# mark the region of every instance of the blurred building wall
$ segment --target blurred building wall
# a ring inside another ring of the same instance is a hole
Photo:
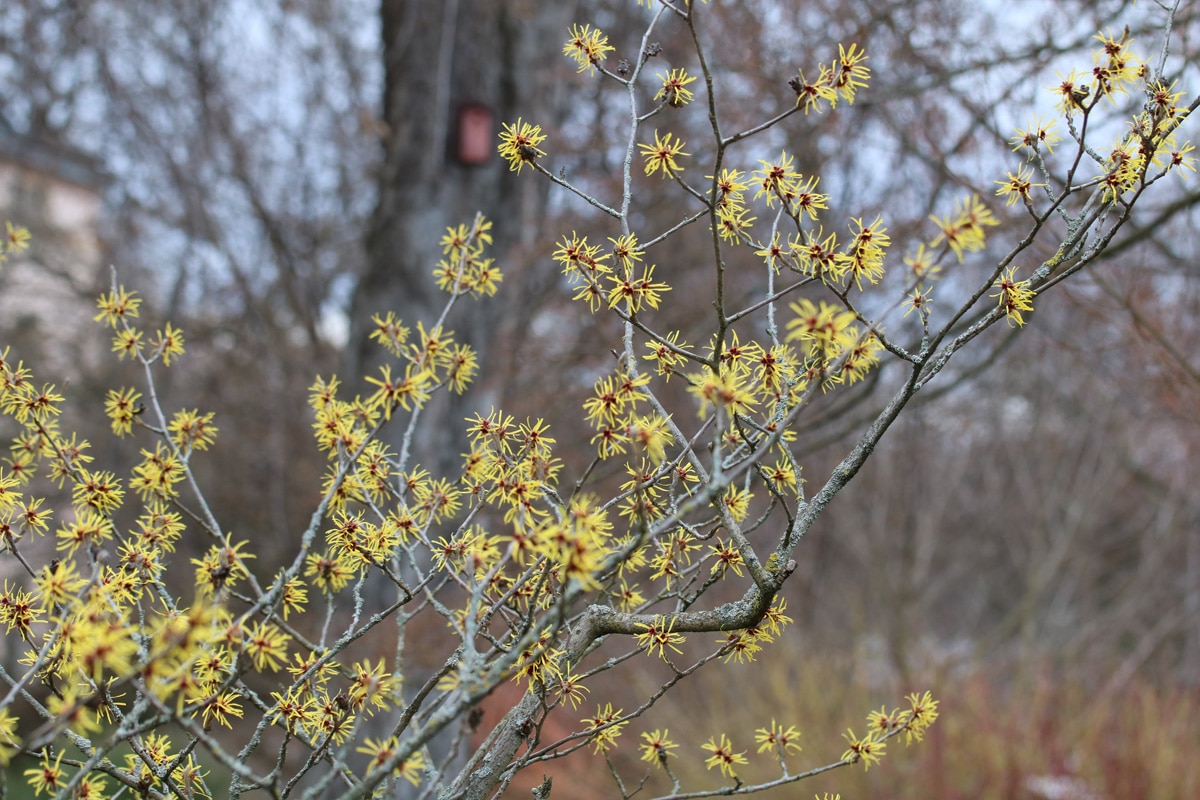
[[[105,181],[101,170],[87,157],[34,136],[19,134],[0,124],[0,218],[29,228],[33,236],[29,250],[11,257],[0,269],[0,348],[11,347],[13,356],[34,367],[36,380],[61,384],[79,376],[84,367],[93,367],[106,349],[100,330],[92,321],[95,294],[106,285],[102,262],[103,249],[98,230]]]

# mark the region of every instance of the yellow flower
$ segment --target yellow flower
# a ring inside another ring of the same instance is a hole
[[[1030,202],[1030,192],[1032,188],[1047,185],[1043,183],[1031,183],[1032,169],[1020,166],[1016,174],[1006,171],[1006,179],[1002,181],[994,181],[1001,186],[995,193],[1006,198],[1006,206],[1010,207],[1020,200]]]
[[[818,114],[824,110],[823,105],[827,102],[831,107],[836,106],[838,95],[832,84],[833,72],[827,67],[822,66],[818,78],[811,82],[806,79],[801,69],[797,78],[793,77],[789,82],[797,96],[796,103],[797,107],[802,105],[806,116],[810,110],[816,110]]]
[[[688,344],[679,342],[680,331],[673,331],[665,337],[645,343],[651,352],[643,358],[656,362],[656,373],[669,379],[671,374],[675,373],[679,367],[686,363],[686,358],[680,351],[687,349]]]
[[[2,404],[4,412],[12,415],[16,422],[27,425],[31,423],[47,423],[50,418],[60,413],[59,404],[64,398],[54,391],[54,385],[44,383],[41,391],[37,390],[32,382],[26,382],[7,394]]]
[[[709,550],[714,558],[714,562],[711,570],[713,575],[719,574],[723,577],[731,570],[739,577],[743,576],[742,569],[744,560],[734,545],[719,539],[717,545],[710,545]]]
[[[922,741],[924,733],[938,717],[938,701],[933,699],[930,692],[926,691],[922,694],[914,693],[907,696],[910,706],[908,713],[906,732],[906,744],[911,744],[912,741]]]
[[[639,144],[639,148],[646,160],[645,175],[651,175],[658,171],[662,172],[664,177],[672,177],[683,170],[675,160],[679,156],[686,156],[691,154],[683,152],[684,142],[669,133],[662,137],[656,129],[654,144]]]
[[[712,754],[705,761],[706,767],[710,770],[714,767],[718,767],[723,774],[731,778],[736,778],[735,765],[749,763],[743,752],[739,753],[734,752],[732,744],[724,733],[718,737],[712,737],[700,748]]]
[[[877,737],[882,738],[907,722],[908,712],[902,712],[897,708],[889,712],[885,706],[881,706],[880,710],[869,712],[867,720],[869,730],[874,731]]]
[[[1087,80],[1076,70],[1072,70],[1068,75],[1064,76],[1059,72],[1060,83],[1056,86],[1045,87],[1054,93],[1058,98],[1055,106],[1056,110],[1069,116],[1076,109],[1081,109],[1085,107],[1085,102],[1091,93],[1091,86],[1083,81]]]
[[[1009,140],[1014,151],[1024,147],[1033,153],[1043,148],[1053,155],[1053,147],[1061,140],[1061,136],[1055,131],[1057,120],[1044,121],[1036,116],[1025,129],[1018,129],[1013,137]]]
[[[695,81],[697,77],[689,75],[684,69],[672,69],[666,74],[659,73],[657,77],[662,81],[661,87],[654,97],[655,100],[661,100],[673,107],[680,107],[692,101],[694,97],[693,93],[687,89],[687,85]]]
[[[159,442],[153,453],[142,448],[141,453],[143,461],[134,468],[135,475],[130,485],[145,502],[153,499],[168,500],[178,495],[178,491],[174,486],[185,478],[184,468],[173,452]]]
[[[175,328],[168,322],[162,330],[158,331],[152,345],[156,356],[161,356],[164,366],[170,366],[171,361],[174,357],[184,354],[184,338],[181,330]]]
[[[100,682],[104,673],[119,676],[127,675],[131,671],[137,655],[138,644],[128,635],[132,632],[121,626],[92,625],[83,630],[72,646],[72,655],[82,672],[94,681]],[[93,730],[98,730],[100,725],[86,718],[91,709],[84,703],[76,703],[84,719],[72,720],[72,729],[83,734],[85,728],[94,726]]]
[[[726,168],[715,178],[716,198],[716,204],[718,208],[723,208],[731,205],[741,207],[744,203],[744,192],[749,188],[749,184],[745,182],[745,174],[739,170]],[[707,176],[711,180],[715,176]]]
[[[668,738],[669,730],[665,729],[660,730],[656,729],[652,732],[640,734],[645,741],[641,747],[642,751],[641,760],[663,767],[668,758],[675,755],[672,751],[679,746]]]
[[[886,748],[886,742],[877,739],[878,731],[872,731],[862,738],[856,737],[852,729],[843,734],[848,743],[848,749],[840,756],[843,762],[850,764],[862,762],[864,766],[864,770],[868,770],[871,765],[879,762]]]
[[[862,279],[866,278],[871,284],[877,284],[884,274],[883,262],[886,247],[890,245],[890,238],[882,224],[882,217],[878,217],[868,225],[864,226],[861,219],[855,218],[851,220],[858,228],[852,241],[847,247],[847,253],[840,253],[835,256],[834,273],[838,276],[849,274],[853,279],[858,289],[862,291]]]
[[[205,593],[218,591],[248,576],[249,572],[243,560],[253,558],[253,554],[243,553],[242,549],[248,545],[248,541],[243,540],[229,547],[211,547],[202,559],[192,559],[191,563],[196,566],[196,585]]]
[[[547,137],[542,133],[540,126],[526,123],[519,118],[514,124],[504,123],[503,130],[499,135],[501,142],[497,149],[509,163],[510,171],[520,172],[525,164],[533,164],[537,158],[547,155],[539,146]]]
[[[110,520],[101,514],[90,508],[75,508],[76,520],[72,523],[63,526],[56,532],[56,536],[59,540],[58,549],[67,551],[68,555],[73,554],[80,545],[96,546],[100,543],[111,538],[113,534],[112,524]]]
[[[181,410],[175,414],[168,426],[168,430],[175,445],[186,454],[192,450],[207,450],[215,440],[218,429],[212,422],[214,416],[212,412],[201,414],[196,410],[187,411]]]
[[[557,693],[561,701],[569,703],[572,709],[577,709],[590,689],[582,683],[582,679],[572,675],[568,666],[561,675],[557,689]]]
[[[729,631],[724,637],[716,639],[726,651],[723,661],[727,664],[734,660],[738,663],[754,662],[757,654],[762,651],[762,646],[758,643],[756,634],[748,630]]]
[[[123,321],[137,317],[138,309],[142,305],[142,301],[135,291],[126,291],[124,287],[119,287],[102,296],[95,302],[100,309],[100,313],[96,314],[95,321],[101,321],[110,327],[115,327]]]
[[[588,725],[588,730],[592,732],[592,742],[596,753],[605,752],[614,746],[621,733],[621,729],[628,724],[627,720],[621,721],[622,708],[614,710],[611,703],[607,703],[604,707],[597,706],[597,713],[594,717],[581,720]]]
[[[6,221],[6,242],[4,247],[0,249],[0,253],[6,254],[11,253],[19,253],[27,249],[30,238],[30,233],[27,228],[20,226],[14,226],[11,221]]]
[[[76,567],[73,561],[60,561],[55,566],[46,566],[37,581],[42,608],[52,608],[56,606],[79,602],[80,591],[89,583],[87,579],[79,575]]]
[[[1010,324],[1021,326],[1025,323],[1021,312],[1033,312],[1032,302],[1035,292],[1029,288],[1029,280],[1017,281],[1015,277],[1016,267],[1010,267],[993,285],[998,291],[988,296],[998,298],[999,305],[1005,312]]]
[[[386,739],[376,740],[369,737],[363,740],[363,744],[355,750],[371,757],[368,763],[368,772],[372,772],[387,763],[394,755],[399,745],[397,737],[393,736]],[[419,785],[421,778],[421,773],[426,767],[424,754],[418,750],[399,762],[393,769],[393,775],[403,778],[414,786]]]
[[[654,264],[642,269],[641,274],[636,277],[630,274],[620,278],[613,275],[607,277],[612,283],[607,296],[608,308],[614,308],[624,301],[629,314],[637,314],[644,305],[656,310],[661,302],[661,294],[671,288],[669,284],[653,281]]]
[[[206,725],[214,721],[218,722],[228,728],[233,729],[229,718],[234,717],[241,719],[243,715],[242,707],[237,701],[241,698],[237,692],[227,691],[213,697],[203,706],[202,717]]]
[[[936,247],[944,241],[955,254],[959,262],[963,261],[963,252],[975,252],[983,249],[985,240],[984,228],[999,225],[998,221],[976,196],[972,196],[956,203],[954,213],[943,218],[931,215],[930,219],[941,232],[930,243],[930,247]]]
[[[678,654],[682,654],[681,650],[674,645],[685,642],[685,637],[673,631],[675,621],[673,617],[668,621],[666,617],[655,617],[650,624],[641,623],[636,626],[645,630],[635,635],[635,639],[639,646],[646,648],[647,654],[653,656],[656,649],[663,660],[667,661],[666,651],[667,647]]]
[[[107,394],[105,402],[105,413],[109,417],[113,432],[122,438],[132,432],[132,425],[134,418],[144,410],[144,406],[138,402],[142,396],[140,392],[132,388],[127,387],[120,390],[110,390]]]
[[[283,586],[280,602],[283,612],[283,616],[286,621],[292,612],[302,613],[308,601],[307,587],[301,579],[297,577],[289,580]]]
[[[794,168],[794,156],[782,150],[779,159],[773,162],[760,160],[762,168],[754,172],[754,177],[759,187],[754,199],[765,195],[767,207],[771,208],[776,199],[784,199],[797,193],[799,189],[801,176]]]
[[[852,43],[847,51],[839,42],[839,58],[833,63],[831,71],[833,75],[832,85],[842,97],[846,99],[848,103],[853,104],[856,90],[865,87],[870,76],[870,69],[863,63],[868,57],[865,52],[858,49],[857,43]]]
[[[857,338],[855,326],[856,316],[852,311],[842,309],[821,300],[819,306],[806,298],[802,298],[788,306],[797,316],[787,323],[787,341],[799,340],[806,345],[807,357],[825,360],[830,359],[843,350],[856,344]]]
[[[772,719],[770,728],[757,728],[755,739],[759,746],[757,752],[762,753],[770,751],[781,757],[792,751],[799,752],[802,748],[796,741],[801,733],[793,726],[783,727],[779,725]]]
[[[134,328],[125,328],[114,334],[111,351],[118,353],[121,360],[128,356],[132,358],[140,358],[142,349],[142,332]]]
[[[358,567],[340,552],[335,556],[327,554],[314,553],[307,556],[306,563],[305,576],[313,582],[321,592],[327,595],[332,595],[342,590],[357,573]]]
[[[595,29],[586,24],[581,26],[577,24],[572,26],[569,32],[570,36],[563,48],[563,53],[575,61],[577,65],[577,72],[581,73],[588,70],[594,75],[596,66],[604,61],[608,53],[612,52],[615,48],[609,45],[607,37],[599,29]]]
[[[637,236],[633,233],[614,238],[608,237],[613,246],[612,254],[620,266],[627,270],[632,268],[636,262],[641,262],[644,252],[639,248]]]
[[[638,584],[629,585],[623,579],[619,587],[614,591],[614,595],[618,608],[623,612],[629,613],[640,607],[645,601],[645,597],[638,589]],[[626,565],[622,563],[622,568]]]
[[[749,503],[754,494],[731,484],[721,501],[726,507],[735,522],[743,522],[747,515],[749,510]]]
[[[428,386],[432,380],[432,374],[427,370],[419,370],[414,364],[408,364],[403,379],[396,379],[391,376],[391,364],[385,364],[380,368],[381,374],[379,378],[367,377],[366,381],[380,387],[366,401],[368,407],[372,412],[382,410],[385,419],[390,419],[391,414],[398,407],[402,407],[407,412],[414,406],[421,408],[429,399]]]
[[[394,312],[390,311],[384,316],[376,314],[372,317],[373,329],[368,338],[378,342],[393,355],[399,357],[410,333],[410,329],[402,325],[400,319],[396,317]],[[338,381],[335,377],[327,386],[320,378],[311,391],[316,390],[316,396],[321,399],[322,408],[334,399]]]
[[[66,784],[67,778],[61,767],[61,761],[65,751],[60,749],[57,757],[51,762],[48,755],[44,755],[41,763],[38,767],[25,770],[24,774],[30,787],[34,789],[35,796],[39,796],[44,790],[49,794],[54,794]]]
[[[655,415],[633,417],[627,431],[628,438],[640,452],[645,454],[655,466],[661,464],[666,458],[666,447],[674,443],[674,438],[669,429],[667,419],[655,414]]]
[[[1183,145],[1171,150],[1170,155],[1169,168],[1175,167],[1179,167],[1178,173],[1182,177],[1186,177],[1187,173],[1196,171],[1195,162],[1195,157],[1188,155],[1191,151],[1195,150],[1195,146],[1189,141],[1183,143]]]
[[[757,218],[749,216],[748,210],[742,206],[732,205],[721,206],[717,208],[718,234],[723,240],[733,243],[739,243],[748,236],[747,232],[753,225]]]
[[[265,668],[276,672],[286,660],[287,648],[290,637],[275,625],[267,622],[261,622],[247,630],[242,643],[243,649],[251,658],[256,670],[262,672]]]
[[[743,370],[722,369],[719,375],[714,373],[710,369],[692,378],[688,391],[700,401],[698,415],[702,417],[707,413],[710,407],[723,408],[727,413],[735,415],[746,413],[758,402],[748,387],[748,382]]]

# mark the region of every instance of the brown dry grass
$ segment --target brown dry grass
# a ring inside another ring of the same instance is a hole
[[[1076,670],[1031,663],[1000,668],[970,662],[932,671],[920,686],[898,686],[859,660],[819,653],[789,653],[779,649],[754,664],[715,668],[669,695],[670,701],[630,724],[611,760],[629,791],[647,780],[638,797],[653,797],[671,790],[662,772],[638,761],[639,733],[666,726],[681,747],[671,765],[687,790],[713,789],[730,783],[704,768],[701,743],[724,731],[751,762],[738,772],[747,782],[779,777],[778,767],[766,756],[755,755],[754,730],[775,720],[801,728],[804,751],[787,759],[793,774],[838,759],[845,746],[840,734],[850,726],[861,733],[869,710],[901,705],[906,692],[930,688],[940,701],[940,717],[922,743],[906,747],[901,739],[892,740],[883,762],[867,771],[853,766],[761,794],[764,799],[820,797],[823,792],[880,800],[1194,800],[1200,794],[1200,689],[1139,679],[1103,696],[1094,689],[1104,672],[1094,665]],[[506,796],[522,797],[547,774],[554,776],[554,795],[575,800],[597,800],[621,797],[604,761],[587,751],[523,774]],[[643,685],[597,686],[590,699],[631,708],[653,683],[648,674]],[[552,734],[566,733],[572,720],[560,714]],[[586,705],[577,716],[592,712]]]

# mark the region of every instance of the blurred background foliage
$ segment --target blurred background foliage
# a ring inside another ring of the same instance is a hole
[[[593,379],[610,368],[614,319],[580,316],[549,257],[557,239],[573,230],[605,237],[587,206],[506,172],[498,158],[473,166],[454,157],[458,107],[482,102],[498,122],[524,116],[550,131],[547,161],[600,194],[618,185],[617,90],[576,72],[558,53],[571,20],[603,27],[623,58],[636,59],[646,12],[631,1],[541,2],[525,0],[226,0],[8,0],[0,9],[0,171],[6,215],[34,230],[33,255],[0,275],[0,295],[54,298],[0,314],[0,338],[54,383],[70,382],[78,418],[100,461],[130,453],[102,429],[102,391],[134,380],[81,320],[110,279],[109,264],[188,335],[187,368],[163,374],[169,403],[215,410],[222,437],[199,467],[223,525],[254,539],[263,573],[316,507],[323,461],[312,444],[304,390],[318,373],[356,380],[375,358],[363,344],[370,312],[391,307],[412,324],[433,308],[428,278],[443,229],[482,211],[496,222],[498,262],[507,276],[498,296],[450,323],[487,358],[481,385],[462,404],[433,415],[424,459],[436,473],[458,462],[457,419],[494,405],[551,420],[568,466],[591,457],[578,411]],[[1197,179],[1145,202],[1101,266],[1042,300],[1025,329],[997,332],[896,424],[867,466],[813,529],[786,592],[797,626],[760,663],[700,675],[648,724],[705,732],[751,730],[774,717],[805,730],[803,761],[836,758],[841,741],[823,741],[887,697],[932,686],[944,704],[931,743],[864,775],[840,772],[812,788],[882,798],[1200,797],[1194,750],[1200,739],[1200,542],[1197,212]],[[789,76],[829,59],[839,40],[867,50],[874,79],[852,107],[793,120],[742,152],[744,168],[787,148],[832,197],[830,217],[884,215],[899,260],[904,243],[969,190],[989,199],[1007,167],[1012,129],[1051,107],[1045,87],[1073,68],[1089,69],[1093,33],[1128,26],[1146,58],[1158,56],[1153,3],[1072,0],[962,3],[947,0],[719,0],[701,9],[726,129],[748,126],[792,104]],[[701,230],[650,256],[675,290],[660,327],[688,333],[711,302]],[[882,401],[887,370],[811,417],[801,440],[813,475],[832,465],[840,441]],[[1193,93],[1200,8],[1186,1],[1178,14],[1169,67]],[[638,230],[661,231],[683,216],[665,181],[642,184]],[[700,146],[705,117],[693,107],[669,120],[676,133]],[[689,67],[678,58],[668,27],[654,68]],[[995,258],[1006,248],[1003,229],[989,237]],[[621,686],[592,691],[619,703]],[[633,744],[617,754],[636,770]]]

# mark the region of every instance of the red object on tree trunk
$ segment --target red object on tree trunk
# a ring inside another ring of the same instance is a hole
[[[472,102],[463,104],[458,110],[457,143],[456,156],[460,163],[466,165],[480,165],[488,162],[495,150],[495,137],[494,122],[492,110],[486,105]]]

